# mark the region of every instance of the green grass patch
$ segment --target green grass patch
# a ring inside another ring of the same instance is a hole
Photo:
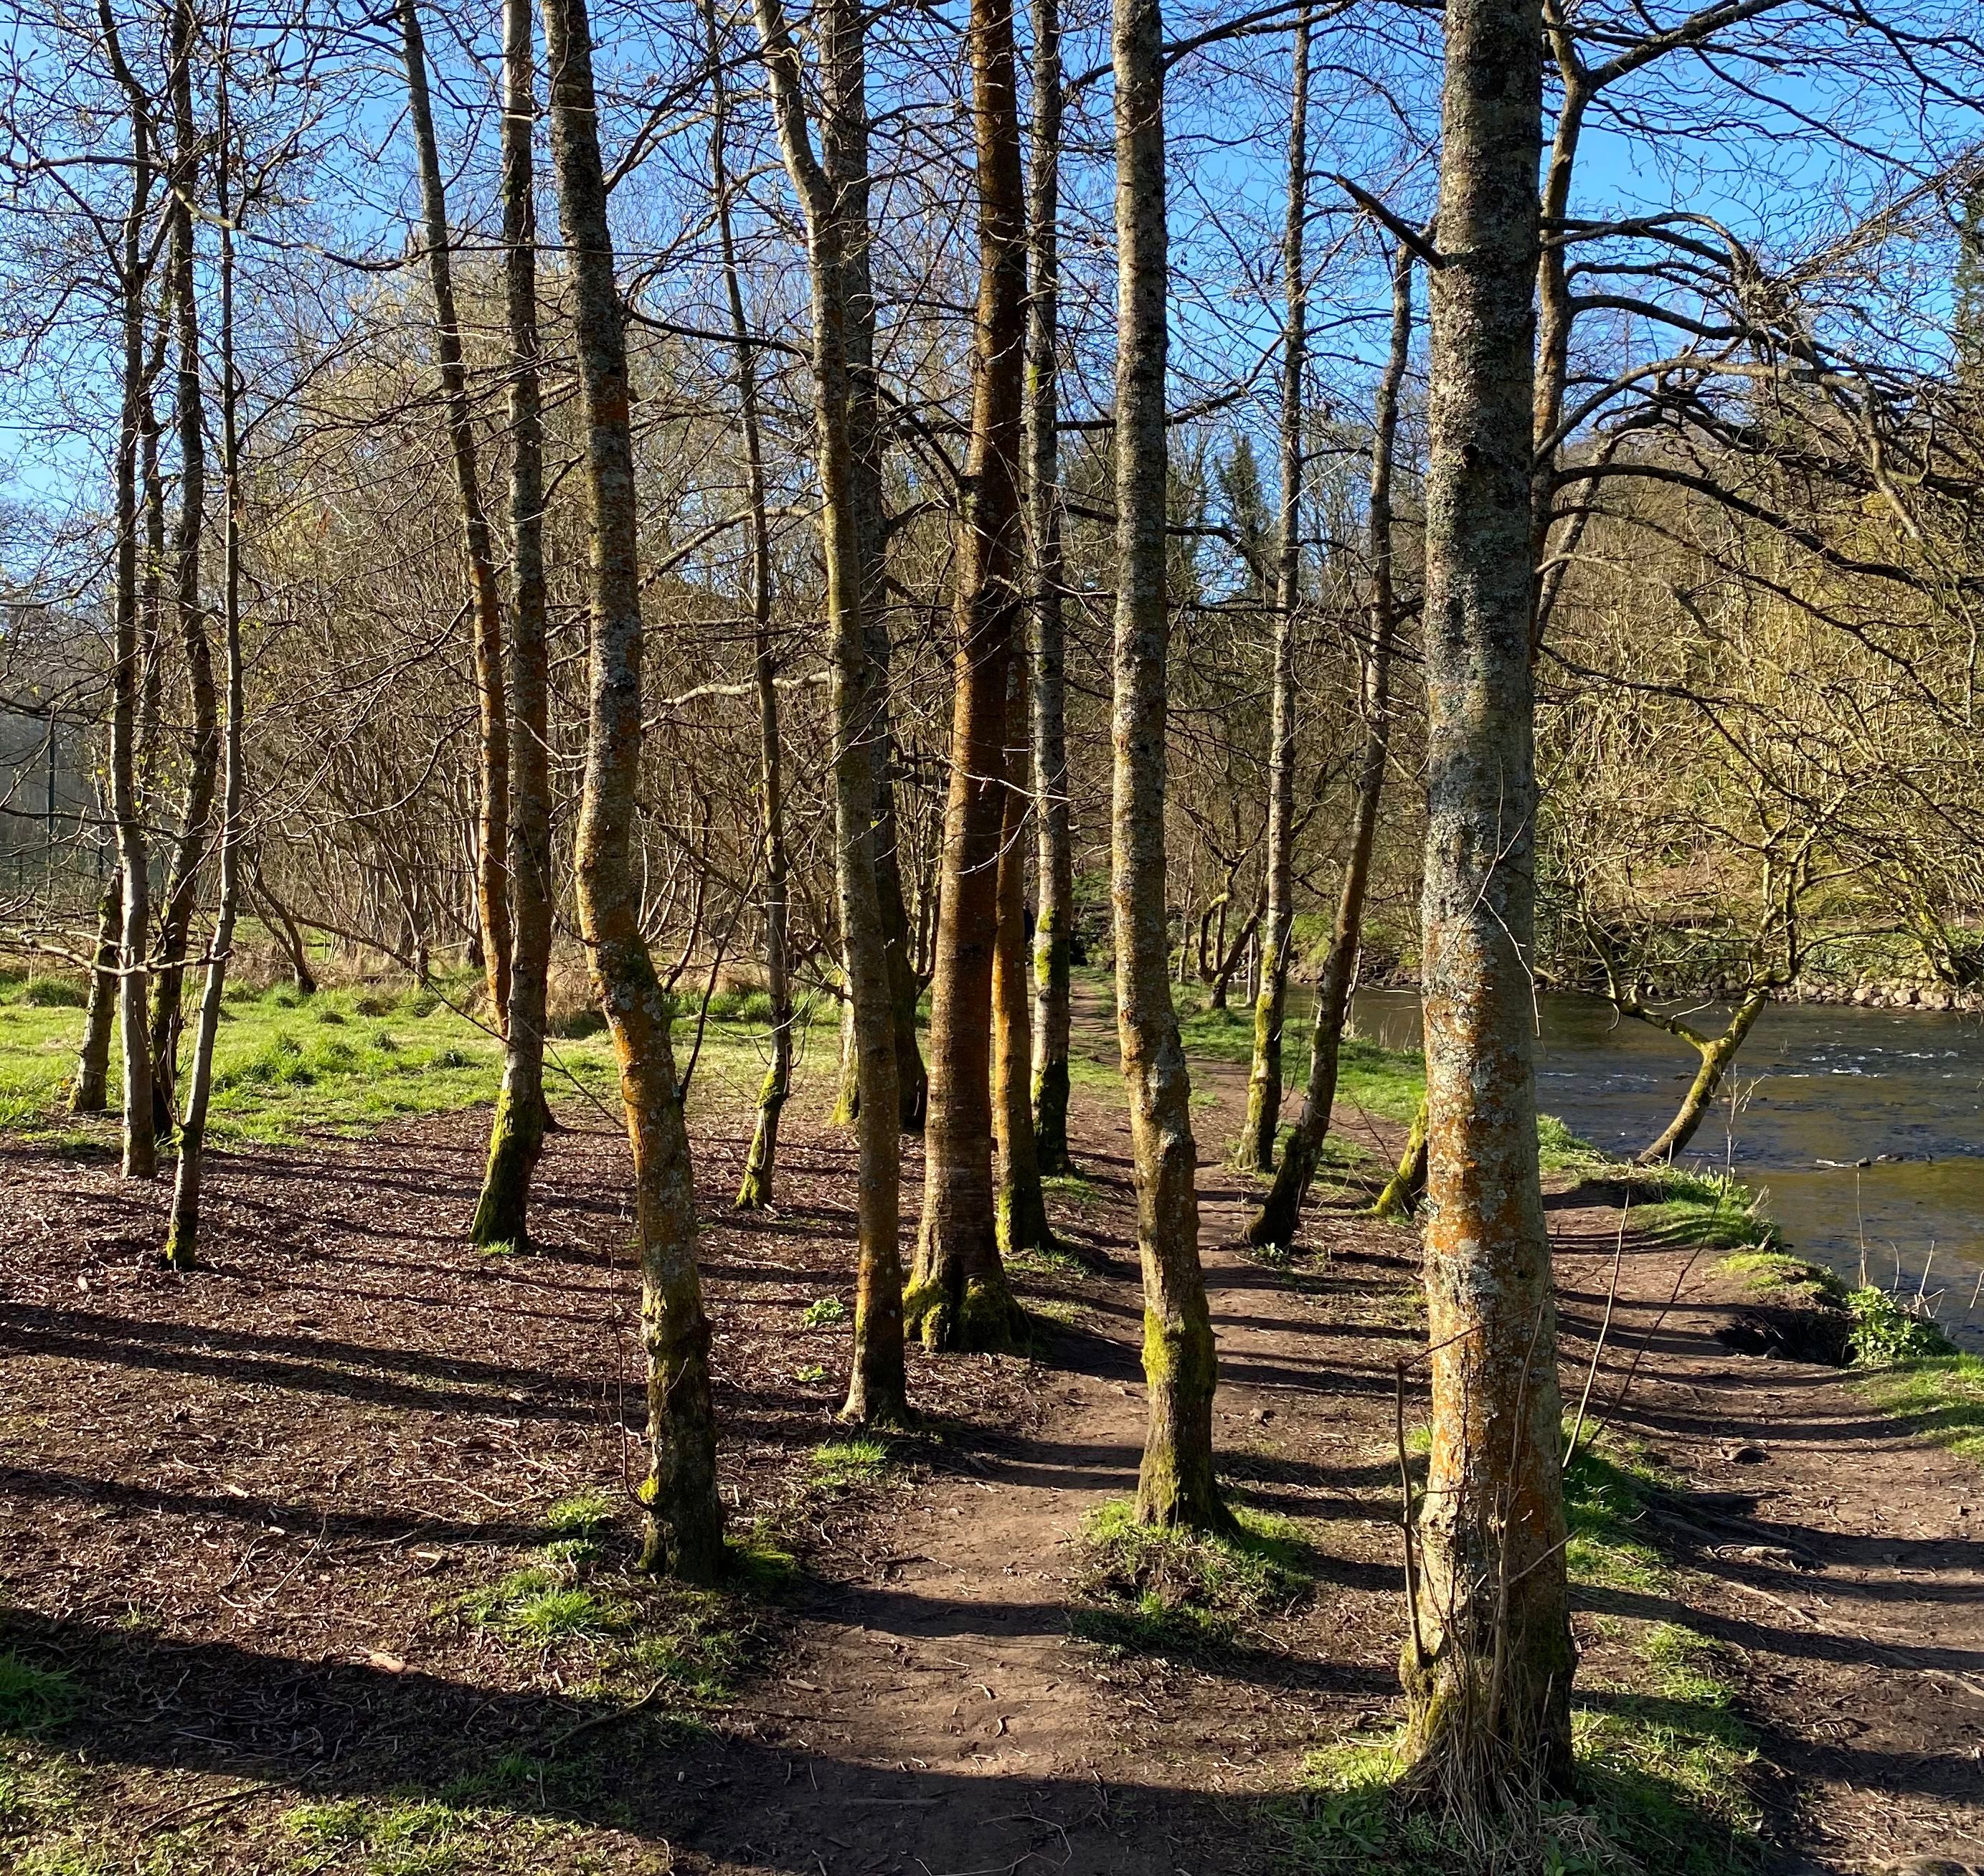
[[[813,1482],[824,1487],[842,1489],[878,1482],[888,1470],[891,1456],[888,1446],[879,1439],[863,1435],[828,1441],[815,1449],[809,1462]]]
[[[1075,1631],[1090,1639],[1142,1652],[1190,1651],[1229,1642],[1246,1626],[1285,1608],[1305,1593],[1312,1575],[1309,1547],[1292,1521],[1245,1509],[1236,1511],[1238,1529],[1228,1535],[1140,1526],[1127,1501],[1100,1506],[1084,1521],[1075,1586],[1091,1605],[1077,1614]]]
[[[1305,1812],[1288,1832],[1289,1863],[1302,1871],[1359,1873],[1359,1876],[1501,1876],[1516,1871],[1553,1876],[1744,1876],[1764,1868],[1761,1816],[1748,1794],[1757,1754],[1734,1707],[1734,1693],[1714,1644],[1679,1624],[1639,1624],[1631,1686],[1581,1691],[1571,1716],[1579,1790],[1575,1798],[1525,1804],[1513,1816],[1460,1823],[1410,1801],[1400,1782],[1406,1770],[1398,1734],[1353,1735],[1311,1756],[1305,1768]]]
[[[1674,1575],[1662,1556],[1644,1537],[1644,1504],[1649,1492],[1666,1482],[1661,1473],[1634,1443],[1609,1432],[1581,1447],[1563,1476],[1568,1537],[1566,1566],[1573,1582],[1593,1586],[1660,1594],[1671,1586]]]
[[[494,1100],[504,1052],[500,1041],[461,1011],[480,995],[475,973],[437,976],[429,987],[388,982],[325,988],[307,999],[287,985],[266,990],[237,983],[228,991],[217,1042],[209,1136],[216,1143],[295,1145],[315,1133],[361,1137],[407,1115],[454,1111]],[[69,1119],[63,1110],[82,1030],[81,984],[63,978],[0,978],[0,1126],[55,1146],[96,1142],[99,1123]],[[713,1000],[691,1103],[756,1088],[762,1077],[766,1028],[749,995]],[[555,1100],[578,1087],[612,1105],[617,1103],[617,1069],[601,1023],[555,1041],[547,1066],[547,1088]],[[113,1114],[121,1100],[113,1058],[109,1100]],[[678,1017],[678,1048],[694,1010]],[[804,1054],[803,1026],[794,1045]]]
[[[1714,1268],[1716,1273],[1742,1280],[1747,1288],[1807,1306],[1845,1307],[1848,1301],[1848,1288],[1835,1273],[1779,1251],[1751,1251],[1736,1253],[1720,1260]]]
[[[22,1660],[15,1650],[0,1651],[0,1734],[31,1737],[43,1734],[60,1725],[74,1710],[77,1697],[72,1679],[63,1670],[42,1668]]]
[[[1664,1244],[1733,1252],[1775,1253],[1783,1248],[1779,1227],[1762,1210],[1762,1196],[1725,1175],[1694,1172],[1673,1167],[1620,1168],[1634,1199],[1631,1221],[1634,1226]]]
[[[1866,1392],[1882,1410],[1906,1422],[1909,1431],[1953,1451],[1973,1462],[1984,1464],[1984,1359],[1966,1354],[1950,1354],[1913,1360],[1877,1372],[1863,1384]]]

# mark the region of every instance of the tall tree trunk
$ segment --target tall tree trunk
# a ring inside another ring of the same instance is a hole
[[[784,832],[782,748],[771,622],[771,554],[755,356],[736,254],[732,180],[728,161],[729,99],[714,0],[702,0],[712,91],[711,166],[722,267],[733,341],[749,509],[750,599],[753,648],[753,678],[759,713],[762,842],[767,985],[771,1008],[771,1056],[759,1095],[756,1124],[736,1202],[739,1209],[762,1210],[772,1203],[780,1117],[789,1091],[793,1004],[788,957],[788,887]]]
[[[1305,226],[1310,16],[1305,9],[1297,18],[1293,43],[1287,209],[1283,263],[1286,300],[1280,449],[1280,504],[1273,668],[1265,924],[1262,929],[1247,1119],[1242,1144],[1244,1164],[1264,1174],[1273,1170],[1283,1090],[1283,1037],[1289,950],[1294,915],[1295,632],[1302,588],[1301,494],[1303,474],[1302,427],[1306,322]]]
[[[1025,662],[1016,657],[1009,664],[1007,779],[997,866],[997,925],[992,995],[992,1078],[997,1188],[995,1221],[997,1247],[1003,1255],[1051,1245],[1033,1120],[1025,917],[1030,808],[1029,715]]]
[[[505,319],[508,339],[511,457],[508,524],[511,564],[508,643],[509,768],[508,896],[513,928],[504,1075],[492,1125],[485,1178],[471,1228],[471,1241],[483,1246],[525,1245],[530,1194],[548,1121],[543,1070],[553,907],[548,702],[549,672],[543,522],[545,501],[541,355],[538,303],[534,152],[536,67],[531,0],[505,0],[504,12],[504,101],[501,142]]]
[[[812,301],[823,534],[833,662],[836,878],[860,1089],[857,1124],[859,1257],[853,1359],[845,1418],[872,1425],[900,1424],[907,1418],[900,1224],[900,1104],[896,1037],[884,923],[876,880],[876,765],[871,746],[881,713],[863,615],[863,578],[851,433],[844,236],[836,193],[814,153],[802,102],[800,64],[778,0],[758,0],[758,14],[783,154],[805,217]]]
[[[824,0],[817,15],[822,105],[820,165],[835,196],[842,236],[846,343],[850,389],[848,414],[853,512],[860,566],[862,615],[870,668],[873,728],[867,742],[874,768],[875,863],[878,899],[886,942],[902,1128],[913,1133],[924,1125],[928,1079],[916,1030],[920,990],[910,955],[891,757],[891,636],[888,625],[882,447],[875,359],[876,314],[870,256],[869,121],[865,68],[866,14],[860,0]],[[844,1087],[840,1106],[844,1119],[854,1118],[860,1095],[858,1073]]]
[[[503,620],[489,527],[480,489],[474,434],[452,279],[451,243],[419,14],[420,0],[399,0],[404,64],[421,180],[424,244],[436,314],[436,342],[451,456],[461,516],[472,625],[480,736],[480,783],[476,855],[477,907],[491,1006],[498,1029],[507,1029],[512,963],[512,934],[506,871],[508,857],[509,736],[503,684]]]
[[[98,927],[82,1036],[69,1102],[69,1111],[79,1114],[104,1113],[107,1106],[109,1060],[119,1000],[118,949],[122,916],[122,871],[114,867],[99,899]]]
[[[1165,841],[1169,605],[1166,583],[1167,439],[1165,425],[1168,260],[1162,25],[1158,0],[1114,0],[1112,20],[1118,287],[1116,414],[1118,561],[1113,712],[1112,882],[1120,1048],[1130,1103],[1145,1310],[1143,1354],[1150,1414],[1136,1501],[1140,1523],[1218,1529],[1231,1522],[1216,1492],[1211,1435],[1217,1361],[1198,1248],[1197,1154],[1191,1126],[1189,1076],[1170,992]]]
[[[973,351],[973,412],[957,547],[952,740],[931,1013],[929,1108],[925,1127],[925,1194],[917,1254],[906,1308],[930,1348],[944,1349],[1003,1345],[1017,1332],[1019,1318],[1000,1261],[995,1233],[990,1051],[1000,839],[1006,797],[1007,683],[1021,608],[1022,547],[1018,467],[1023,417],[1026,263],[1024,210],[1012,12],[1003,0],[972,0],[969,23],[977,160],[980,280]]]
[[[650,1476],[644,1491],[651,1521],[642,1564],[701,1580],[716,1575],[724,1559],[709,1358],[710,1332],[699,1289],[692,1158],[670,1039],[670,1010],[639,927],[640,890],[630,849],[642,755],[642,639],[636,497],[623,311],[618,291],[598,133],[591,36],[585,0],[544,0],[554,163],[575,300],[574,333],[585,436],[591,612],[589,732],[575,863],[581,933],[615,1044],[634,1161],[649,1405]]]
[[[122,57],[107,0],[99,0],[99,16],[131,117],[132,191],[124,220],[119,277],[123,348],[120,432],[115,464],[114,658],[111,762],[113,806],[123,889],[118,963],[122,1101],[122,1172],[126,1178],[150,1179],[156,1170],[156,1134],[148,1033],[149,852],[139,786],[139,717],[141,672],[138,476],[149,380],[145,340],[146,297],[150,270],[144,237],[154,171],[148,101]]]
[[[226,511],[223,581],[223,636],[226,700],[218,905],[200,1007],[185,1110],[179,1130],[179,1158],[164,1260],[174,1268],[189,1268],[197,1261],[205,1141],[216,1037],[240,897],[245,779],[244,729],[245,690],[240,615],[240,549],[241,492],[238,389],[235,369],[233,299],[233,233],[228,201],[226,94],[223,90],[216,194],[220,210],[222,468]]]
[[[1031,560],[1030,659],[1038,903],[1034,941],[1035,990],[1032,1035],[1034,1125],[1040,1170],[1050,1176],[1072,1171],[1066,1134],[1070,1085],[1071,940],[1074,910],[1072,823],[1065,728],[1065,637],[1063,614],[1062,500],[1058,471],[1058,165],[1061,133],[1063,79],[1057,0],[1034,0],[1033,152],[1029,219],[1031,258],[1025,446]]]
[[[1537,0],[1448,0],[1438,234],[1446,263],[1432,274],[1429,465],[1426,486],[1425,645],[1429,711],[1423,966],[1429,1113],[1428,1223],[1425,1234],[1433,1443],[1419,1523],[1424,1590],[1403,1670],[1417,1776],[1449,1804],[1496,1806],[1510,1790],[1568,1791],[1571,1774],[1570,1693],[1574,1657],[1567,1613],[1554,1296],[1539,1182],[1531,1030],[1534,812],[1530,481],[1542,79],[1542,14]]]
[[[1376,398],[1369,520],[1372,585],[1369,615],[1369,644],[1363,662],[1362,706],[1366,735],[1356,787],[1350,840],[1329,947],[1318,982],[1309,1074],[1303,1104],[1289,1135],[1270,1194],[1248,1228],[1248,1241],[1257,1245],[1292,1246],[1332,1111],[1341,1047],[1356,979],[1362,916],[1388,759],[1390,729],[1390,671],[1396,622],[1392,487],[1402,386],[1409,361],[1412,323],[1412,250],[1402,244],[1395,260],[1389,357]]]
[[[189,0],[174,0],[169,13],[168,79],[175,134],[169,210],[170,285],[177,343],[175,407],[180,457],[180,501],[173,547],[176,613],[187,671],[193,722],[186,788],[173,852],[157,937],[150,1040],[156,1124],[163,1133],[173,1124],[186,953],[200,870],[210,844],[214,795],[220,756],[217,702],[201,586],[201,546],[205,524],[206,451],[201,381],[193,210],[201,168],[193,98],[193,18]]]

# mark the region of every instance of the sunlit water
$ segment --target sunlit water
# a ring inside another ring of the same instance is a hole
[[[1968,1345],[1984,1345],[1984,1299],[1972,1302],[1984,1260],[1984,1027],[1975,1016],[1787,1003],[1768,1009],[1740,1053],[1715,1111],[1702,1122],[1685,1163],[1732,1168],[1743,1182],[1761,1190],[1795,1249],[1858,1281],[1864,1258],[1870,1280],[1917,1288],[1925,1268],[1940,1322]],[[1601,1000],[1552,995],[1541,1001],[1539,1105],[1609,1152],[1630,1155],[1654,1138],[1677,1109],[1697,1064],[1687,1045],[1643,1023],[1621,1019]],[[1420,1028],[1416,992],[1359,991],[1352,1015],[1357,1033],[1389,1047],[1416,1048]],[[1720,1027],[1724,1013],[1708,1011],[1698,1025]]]

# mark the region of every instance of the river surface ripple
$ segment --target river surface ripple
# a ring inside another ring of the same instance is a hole
[[[1738,1057],[1714,1112],[1704,1121],[1684,1163],[1733,1171],[1758,1191],[1796,1251],[1858,1282],[1864,1257],[1869,1280],[1916,1288],[1925,1269],[1939,1321],[1966,1347],[1984,1347],[1984,1298],[1972,1304],[1984,1260],[1984,1025],[1975,1014],[1786,1003],[1767,1009]],[[1676,1111],[1697,1064],[1687,1044],[1643,1023],[1620,1019],[1602,999],[1550,994],[1540,1003],[1539,1106],[1609,1153],[1630,1155],[1654,1138]],[[1389,1047],[1417,1048],[1420,1016],[1415,991],[1359,990],[1352,1008],[1355,1032]],[[1694,1017],[1697,1027],[1720,1030],[1727,1012],[1711,1008]]]

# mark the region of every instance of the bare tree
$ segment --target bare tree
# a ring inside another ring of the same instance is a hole
[[[1027,508],[1031,556],[1028,645],[1038,899],[1034,944],[1035,997],[1031,1044],[1034,1134],[1039,1167],[1044,1174],[1065,1174],[1071,1167],[1067,1140],[1071,1024],[1070,991],[1074,897],[1072,819],[1066,730],[1066,642],[1063,615],[1062,493],[1059,485],[1059,183],[1063,85],[1058,0],[1034,0],[1032,150],[1028,228],[1030,258],[1025,432]]]
[[[1355,982],[1362,921],[1389,755],[1391,729],[1390,678],[1397,610],[1395,581],[1393,482],[1401,393],[1409,362],[1413,319],[1413,251],[1402,243],[1394,263],[1390,350],[1375,402],[1368,531],[1371,571],[1368,645],[1362,665],[1363,745],[1357,776],[1349,841],[1331,939],[1318,982],[1309,1074],[1303,1104],[1289,1137],[1270,1194],[1249,1226],[1248,1241],[1257,1245],[1292,1245],[1333,1108],[1341,1045]]]
[[[815,389],[833,688],[836,869],[858,1084],[859,1242],[854,1355],[845,1417],[871,1425],[899,1424],[907,1418],[903,1285],[900,1243],[900,1097],[896,1013],[876,869],[876,758],[872,745],[881,719],[880,683],[862,618],[864,598],[847,339],[848,289],[840,199],[814,152],[803,106],[801,65],[778,0],[758,0],[758,15],[782,150],[805,220],[812,300]]]
[[[1171,621],[1166,581],[1168,275],[1162,25],[1158,0],[1114,0],[1112,18],[1118,292],[1115,402],[1118,588],[1114,663],[1112,872],[1119,1041],[1130,1102],[1145,1316],[1143,1354],[1150,1414],[1136,1501],[1140,1523],[1220,1529],[1231,1523],[1215,1482],[1211,1423],[1218,1365],[1198,1247],[1197,1152],[1191,1126],[1189,1076],[1170,992],[1165,834],[1167,665]]]
[[[1286,310],[1283,344],[1279,514],[1265,913],[1246,1124],[1241,1144],[1242,1163],[1259,1173],[1273,1171],[1283,1091],[1283,1033],[1289,960],[1293,927],[1295,730],[1295,638],[1302,592],[1302,503],[1307,288],[1304,237],[1307,209],[1308,112],[1310,16],[1305,8],[1298,18],[1293,42],[1286,225],[1283,256]]]
[[[670,1008],[639,927],[640,888],[629,859],[641,755],[642,634],[635,491],[623,310],[616,283],[592,65],[592,45],[585,0],[544,0],[554,166],[575,297],[574,331],[585,432],[585,484],[590,542],[591,684],[585,773],[575,858],[579,913],[595,983],[614,1037],[634,1162],[649,1407],[648,1535],[642,1563],[699,1580],[717,1575],[725,1556],[709,1362],[709,1332],[696,1265],[696,1222],[690,1150],[670,1041]]]
[[[1007,681],[1020,618],[1022,566],[1019,464],[1023,413],[1026,278],[1025,219],[1012,12],[1004,0],[973,0],[969,27],[977,163],[979,292],[974,341],[972,422],[958,539],[950,792],[946,809],[931,1015],[930,1101],[926,1126],[924,1200],[918,1248],[905,1308],[933,1348],[997,1346],[1015,1334],[1018,1318],[996,1245],[991,1151],[990,1043],[999,861],[1006,797]]]
[[[543,1072],[553,906],[548,644],[543,521],[546,502],[536,254],[534,140],[538,102],[531,0],[505,0],[504,12],[504,105],[501,142],[504,313],[508,350],[510,472],[508,527],[511,561],[508,655],[508,903],[513,949],[507,1011],[504,1077],[492,1124],[484,1182],[471,1228],[471,1241],[487,1247],[527,1241],[528,1198],[548,1119]],[[485,811],[483,837],[493,832]],[[493,779],[485,772],[484,802]]]
[[[498,1028],[507,1027],[511,986],[512,938],[508,885],[509,765],[508,729],[504,692],[502,608],[489,526],[481,491],[473,420],[453,280],[452,244],[417,0],[399,0],[404,64],[421,183],[424,242],[436,319],[435,338],[468,571],[481,742],[481,798],[477,838],[477,902],[491,1010]]]
[[[1442,264],[1431,270],[1430,449],[1426,487],[1425,648],[1429,718],[1422,961],[1429,1111],[1429,1214],[1425,1247],[1432,1393],[1433,1452],[1418,1523],[1423,1565],[1405,1671],[1412,1757],[1447,1802],[1500,1810],[1517,1793],[1567,1791],[1571,1777],[1569,1689],[1574,1663],[1567,1596],[1554,1294],[1540,1191],[1530,1023],[1535,791],[1530,636],[1533,581],[1530,507],[1542,89],[1541,9],[1534,0],[1448,0],[1438,233]]]

